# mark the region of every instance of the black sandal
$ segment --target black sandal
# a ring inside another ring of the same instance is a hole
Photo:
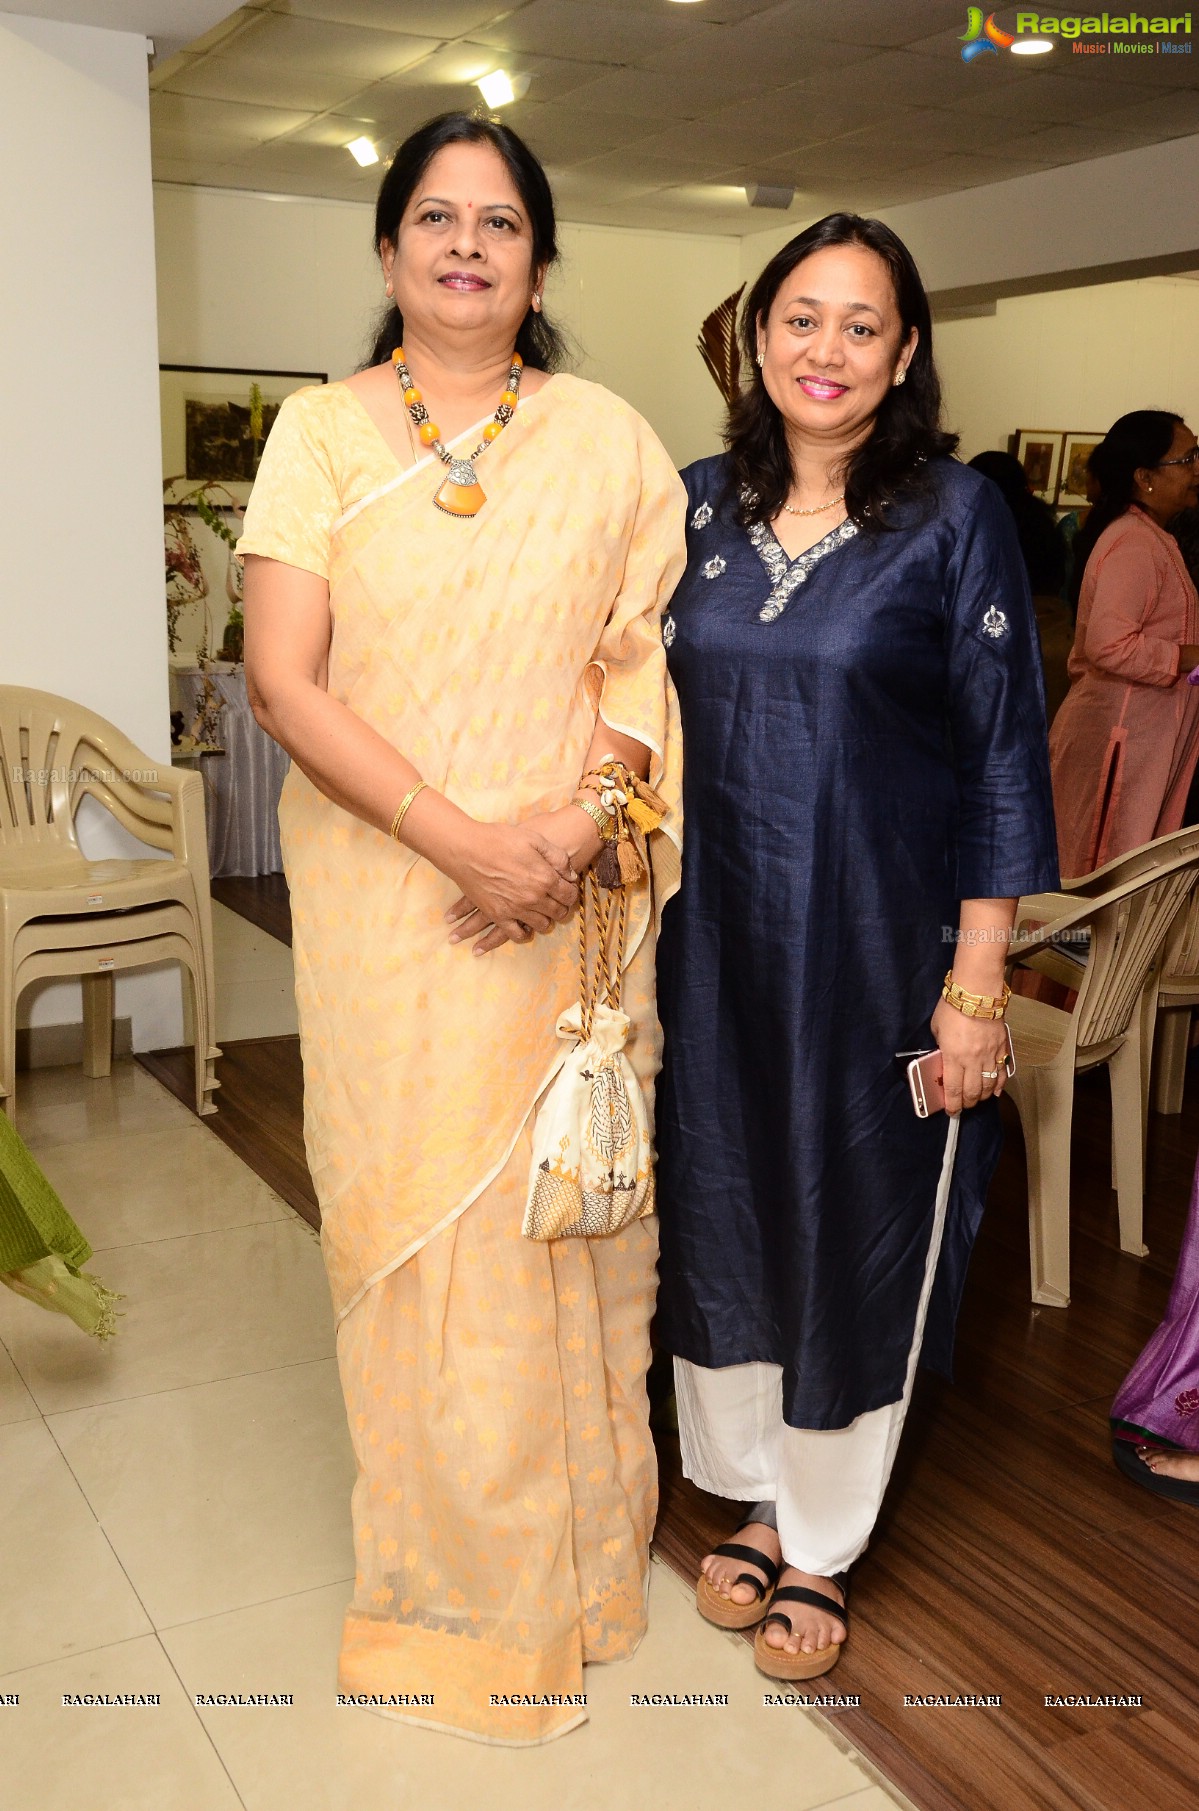
[[[849,1624],[847,1607],[829,1596],[806,1587],[788,1585],[775,1591],[771,1611],[762,1622],[755,1637],[755,1661],[760,1671],[773,1678],[790,1681],[812,1678],[830,1671],[840,1656],[843,1643],[834,1643],[810,1653],[799,1652],[790,1654],[765,1642],[765,1630],[772,1622],[783,1626],[789,1635],[794,1634],[794,1626],[788,1616],[773,1608],[777,1603],[791,1601],[822,1610],[840,1622],[848,1632]],[[848,1597],[848,1572],[831,1576],[831,1581]]]
[[[781,1565],[751,1546],[740,1544],[734,1540],[717,1546],[713,1551],[716,1556],[733,1558],[756,1566],[766,1575],[766,1583],[748,1571],[740,1573],[731,1583],[749,1585],[755,1592],[758,1601],[748,1604],[736,1603],[716,1590],[702,1573],[697,1582],[696,1593],[697,1608],[705,1619],[720,1627],[732,1630],[747,1629],[759,1621],[765,1613],[767,1595],[775,1585],[780,1574]],[[750,1523],[742,1523],[734,1533],[738,1533]]]

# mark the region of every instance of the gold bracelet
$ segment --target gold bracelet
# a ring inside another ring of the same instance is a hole
[[[426,788],[428,783],[422,779],[417,782],[404,797],[392,820],[389,833],[391,838],[398,840],[401,828],[408,811],[420,791]]]
[[[1011,995],[1011,988],[1005,982],[1000,995],[975,993],[965,989],[953,980],[951,969],[945,976],[942,989],[942,998],[954,1008],[968,1017],[990,1020],[1003,1020]]]
[[[605,842],[611,838],[613,830],[613,821],[610,815],[597,803],[587,799],[580,794],[574,797],[570,803],[592,818]]]

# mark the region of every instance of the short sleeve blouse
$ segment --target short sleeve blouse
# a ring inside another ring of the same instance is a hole
[[[262,555],[328,579],[330,542],[334,524],[355,503],[396,476],[398,464],[361,402],[345,383],[309,387],[293,393],[283,403],[265,444],[237,553]]]

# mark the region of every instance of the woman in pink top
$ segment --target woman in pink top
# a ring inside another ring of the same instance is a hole
[[[1076,543],[1081,585],[1076,633],[1069,661],[1070,689],[1052,724],[1050,748],[1062,876],[1082,877],[1112,858],[1180,827],[1199,748],[1199,687],[1188,685],[1186,675],[1199,664],[1199,598],[1166,522],[1199,497],[1199,442],[1177,415],[1145,409],[1120,417],[1091,456],[1090,467],[1100,495]]]

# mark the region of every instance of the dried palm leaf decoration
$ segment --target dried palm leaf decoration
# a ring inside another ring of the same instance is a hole
[[[700,355],[726,402],[731,407],[741,394],[741,360],[737,334],[737,316],[739,303],[745,288],[744,282],[737,291],[719,304],[704,320],[697,343]]]

